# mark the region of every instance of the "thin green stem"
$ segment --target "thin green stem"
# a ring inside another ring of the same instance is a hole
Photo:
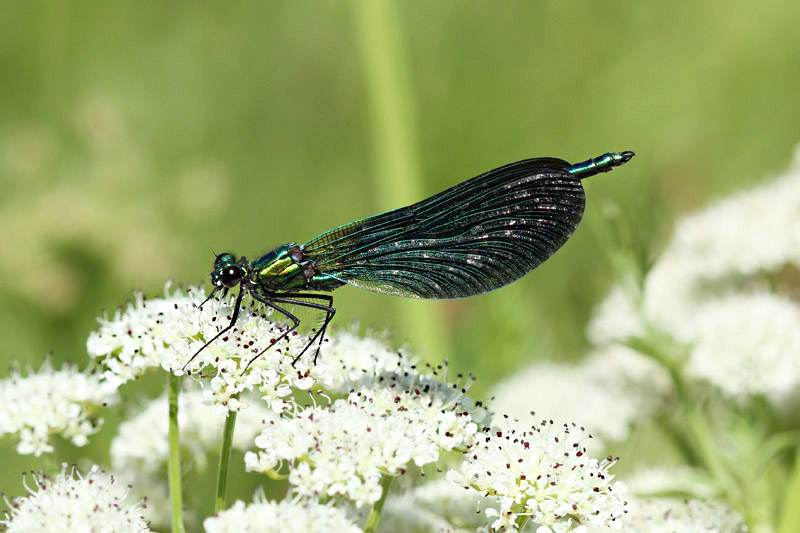
[[[403,53],[406,48],[401,31],[400,17],[395,2],[366,0],[353,3],[362,59],[373,134],[371,135],[375,173],[375,184],[381,209],[388,210],[413,203],[424,197],[420,169],[415,104],[408,65]],[[416,337],[425,340],[429,352],[445,358],[449,353],[449,339],[441,325],[444,321],[437,315],[441,312],[430,304],[421,306],[411,300],[398,303],[402,322],[409,332],[414,331]]]
[[[215,505],[215,514],[227,508],[227,489],[232,443],[237,415],[236,411],[229,411],[226,418],[224,426],[222,445],[220,453],[217,479]],[[238,399],[238,393],[232,397]]]
[[[516,521],[517,531],[523,531],[526,525],[530,518],[530,514],[521,514],[517,516]]]
[[[180,387],[180,378],[169,372],[167,387],[168,391],[169,417],[169,456],[168,471],[170,491],[170,496],[172,507],[172,533],[184,533],[184,528],[182,514],[183,509],[182,492],[180,445],[178,419],[178,402]]]
[[[800,445],[796,449],[793,470],[788,481],[787,488],[784,493],[778,525],[777,533],[791,533],[800,531]]]
[[[365,533],[374,533],[377,527],[384,504],[388,496],[391,485],[394,479],[394,476],[384,475],[381,481],[382,494],[380,499],[373,505],[369,515],[367,518],[364,530]]]

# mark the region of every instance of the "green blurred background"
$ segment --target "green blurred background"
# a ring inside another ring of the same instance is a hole
[[[612,251],[621,244],[645,264],[665,241],[676,216],[786,168],[797,142],[800,113],[800,4],[796,2],[695,1],[649,2],[360,2],[326,1],[206,3],[189,2],[3,1],[0,5],[0,323],[3,361],[15,359],[37,366],[47,352],[86,365],[85,339],[101,309],[122,305],[136,286],[150,295],[160,294],[166,280],[206,282],[214,251],[234,251],[252,258],[290,240],[301,243],[334,226],[418,200],[486,170],[526,157],[555,156],[574,162],[614,150],[635,150],[638,155],[628,166],[587,181],[587,212],[580,229],[561,251],[529,277],[492,294],[446,302],[410,301],[345,287],[335,292],[339,327],[358,317],[362,330],[391,328],[394,346],[405,344],[433,362],[449,356],[453,369],[478,375],[477,392],[536,358],[577,359],[586,347],[584,321],[615,278]],[[10,445],[4,448],[2,465],[22,471]]]

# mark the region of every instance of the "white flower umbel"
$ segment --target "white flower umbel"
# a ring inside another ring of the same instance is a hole
[[[10,377],[0,381],[0,435],[15,435],[19,439],[17,453],[39,455],[53,450],[50,440],[52,434],[59,434],[77,446],[84,446],[88,441],[88,436],[98,431],[103,421],[95,416],[96,408],[113,403],[117,400],[116,387],[106,382],[100,376],[78,371],[73,365],[66,365],[60,370],[55,370],[47,359],[38,372],[30,372],[25,376],[17,369],[12,369]]]
[[[654,498],[650,499],[641,499],[633,498],[629,500],[628,513],[622,520],[625,533],[674,533],[678,532],[705,533],[746,533],[748,530],[740,515],[721,504],[699,500],[671,499]],[[589,533],[600,533],[611,532],[611,528],[589,528]]]
[[[147,369],[157,367],[179,374],[201,346],[227,326],[232,316],[235,295],[222,299],[211,299],[200,309],[199,305],[206,297],[204,289],[195,287],[183,292],[171,292],[167,286],[165,298],[146,300],[140,295],[123,311],[118,311],[112,320],[102,319],[100,328],[90,336],[87,345],[90,355],[99,358],[109,378],[124,382],[139,376]],[[270,314],[246,298],[235,327],[211,344],[188,364],[186,371],[197,377],[211,378],[205,397],[224,410],[239,411],[244,405],[234,397],[243,391],[258,390],[273,410],[279,412],[285,408],[293,390],[308,390],[317,381],[326,382],[326,367],[321,364],[314,365],[313,348],[292,367],[293,358],[306,346],[308,339],[298,334],[293,334],[276,344],[288,326],[270,320]],[[248,362],[268,347],[270,348],[248,367]]]
[[[539,526],[538,533],[560,533],[577,530],[584,525],[621,527],[618,519],[624,514],[626,486],[622,483],[613,481],[614,476],[607,472],[616,461],[610,457],[601,461],[587,456],[583,445],[584,435],[574,427],[557,427],[548,421],[521,432],[511,425],[505,429],[487,428],[479,443],[465,453],[466,457],[459,471],[451,470],[447,478],[452,482],[478,491],[495,503],[486,510],[486,515],[494,520],[491,525],[494,531],[504,527],[516,532],[521,521],[529,520]]]
[[[709,300],[700,307],[690,329],[692,343],[687,371],[693,377],[706,380],[730,397],[744,399],[756,395],[764,395],[776,402],[781,402],[792,395],[800,383],[800,308],[797,303],[773,294],[764,293],[748,295],[733,295]]]
[[[533,408],[538,415],[554,420],[559,424],[574,422],[587,428],[596,438],[589,442],[590,451],[600,450],[607,441],[621,442],[628,437],[632,424],[649,416],[662,404],[670,392],[670,380],[666,371],[649,358],[625,346],[611,345],[594,351],[582,364],[575,365],[546,362],[538,362],[518,372],[494,388],[492,409],[523,420]]]
[[[143,517],[138,503],[126,503],[127,488],[116,484],[113,477],[106,474],[94,466],[86,477],[76,473],[73,468],[66,468],[54,479],[42,474],[34,474],[32,487],[26,483],[30,495],[16,500],[5,520],[0,521],[8,533],[92,532],[97,533],[138,533],[151,531]]]
[[[752,283],[765,273],[777,274],[786,265],[800,266],[800,148],[794,164],[784,176],[770,183],[738,193],[678,222],[673,236],[669,244],[648,274],[644,286],[644,311],[648,321],[664,331],[681,334],[693,321],[696,304],[708,296],[717,296],[732,288],[737,289],[745,282]]]
[[[408,375],[379,376],[373,386],[352,391],[346,399],[339,399],[324,407],[316,406],[297,411],[294,416],[269,423],[255,442],[261,452],[246,454],[245,459],[247,470],[270,473],[287,463],[289,470],[289,480],[294,492],[302,496],[343,496],[355,502],[357,506],[374,503],[382,497],[381,477],[397,475],[406,471],[412,461],[419,466],[436,461],[441,450],[464,449],[472,443],[478,427],[474,419],[483,420],[486,415],[482,408],[472,406],[458,385],[446,385],[429,376]]]
[[[343,510],[327,505],[322,505],[314,501],[284,499],[280,502],[258,501],[248,505],[238,500],[232,507],[204,521],[205,533],[361,533],[362,529],[357,526],[348,518]]]

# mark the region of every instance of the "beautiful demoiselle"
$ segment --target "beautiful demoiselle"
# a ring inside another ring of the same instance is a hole
[[[383,294],[426,299],[446,299],[467,297],[491,291],[519,279],[547,259],[567,241],[577,227],[584,213],[585,196],[580,180],[624,164],[634,156],[633,152],[610,153],[575,164],[553,158],[526,159],[489,171],[412,205],[373,216],[332,229],[301,245],[288,242],[254,261],[228,253],[217,255],[211,277],[213,288],[209,300],[221,289],[223,295],[240,284],[230,322],[200,348],[189,361],[236,324],[245,292],[264,305],[284,315],[290,324],[270,346],[285,338],[298,328],[301,320],[285,307],[290,304],[325,312],[325,319],[295,361],[318,339],[322,342],[327,327],[336,312],[331,295],[315,291],[330,291],[347,284]],[[269,346],[249,361],[248,366],[267,350]]]

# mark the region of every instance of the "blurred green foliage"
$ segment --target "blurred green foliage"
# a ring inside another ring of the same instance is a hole
[[[377,136],[370,113],[363,47],[372,45],[359,34],[355,3],[327,1],[207,3],[185,2],[5,1],[0,4],[0,317],[3,345],[0,358],[24,360],[36,367],[50,349],[56,359],[85,363],[84,342],[100,310],[122,304],[135,286],[158,295],[167,279],[205,283],[215,250],[255,256],[287,241],[304,242],[324,230],[396,206],[380,204],[382,169],[373,155]],[[492,168],[525,157],[554,156],[576,162],[611,150],[635,150],[638,155],[628,166],[587,182],[587,214],[581,227],[565,248],[526,279],[492,294],[461,301],[423,302],[386,297],[345,287],[335,293],[340,327],[359,317],[362,328],[391,329],[396,346],[405,343],[434,362],[449,356],[453,369],[478,375],[478,391],[534,358],[579,358],[586,345],[582,332],[587,315],[614,279],[613,248],[624,244],[645,264],[667,237],[674,217],[785,168],[798,141],[800,42],[796,37],[800,3],[784,1],[755,6],[746,1],[604,2],[397,1],[392,11],[409,83],[411,145],[419,162],[423,197]],[[406,317],[431,312],[450,353],[426,353],[427,340]],[[94,445],[106,450],[109,427]],[[622,227],[627,236],[621,243],[614,226]]]

